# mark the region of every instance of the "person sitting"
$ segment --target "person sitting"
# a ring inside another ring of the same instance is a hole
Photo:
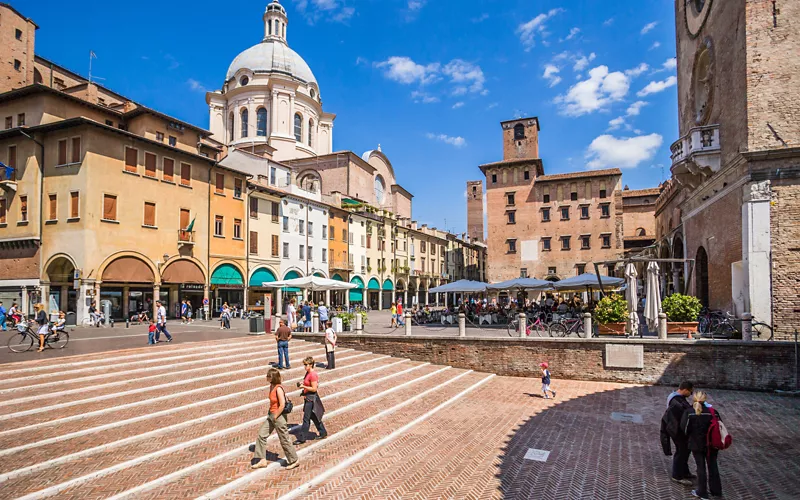
[[[56,335],[61,332],[65,332],[66,322],[66,317],[64,311],[59,311],[58,318],[51,328],[52,333]]]

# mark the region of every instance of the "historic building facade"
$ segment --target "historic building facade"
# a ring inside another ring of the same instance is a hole
[[[709,307],[737,313],[750,312],[758,320],[773,324],[777,336],[788,338],[798,322],[796,299],[800,290],[797,280],[800,269],[797,256],[800,231],[796,216],[800,202],[800,93],[798,89],[800,37],[800,6],[797,2],[747,1],[749,2],[693,1],[676,3],[679,137],[672,146],[672,178],[657,201],[656,226],[660,256],[694,259],[694,264],[668,270],[669,287],[694,293]]]

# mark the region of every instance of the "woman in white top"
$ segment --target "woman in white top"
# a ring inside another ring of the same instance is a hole
[[[326,322],[325,338],[325,342],[327,362],[326,369],[330,370],[335,368],[335,349],[337,341],[337,333],[333,330],[331,321]]]
[[[296,300],[293,297],[290,301],[287,307],[287,326],[293,331],[296,329],[297,325],[296,310],[294,305]]]

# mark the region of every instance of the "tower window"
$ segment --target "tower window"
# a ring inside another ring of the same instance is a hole
[[[276,20],[275,23],[275,34],[278,36],[280,36],[280,24],[278,20]]]
[[[247,109],[243,109],[241,112],[241,137],[245,139],[248,135],[248,124],[249,114]]]
[[[247,76],[243,76],[240,80],[240,84],[241,86],[245,86],[249,83],[249,79]]]
[[[299,113],[294,116],[294,130],[295,138],[297,142],[302,142],[302,118]]]
[[[22,34],[23,34],[21,30],[17,29],[15,31],[15,36],[17,40],[22,40]]]
[[[14,68],[16,71],[20,71],[21,67],[21,61],[15,59],[14,62]]]
[[[229,140],[232,141],[234,140],[234,115],[232,111],[229,115],[229,125],[228,123],[229,131]]]
[[[516,140],[525,138],[525,129],[523,124],[516,124],[514,128],[514,139]]]
[[[267,110],[264,108],[259,108],[257,111],[257,136],[264,137],[267,135]]]

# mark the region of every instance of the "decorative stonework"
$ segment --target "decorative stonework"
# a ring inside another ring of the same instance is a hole
[[[749,184],[749,190],[746,190],[745,195],[745,202],[770,201],[771,197],[771,186],[769,180],[758,182],[756,182]]]
[[[707,22],[713,1],[711,0],[682,0],[685,2],[684,9],[684,19],[686,28],[689,34],[692,38],[696,38],[700,33]]]
[[[708,122],[713,105],[714,93],[714,78],[715,74],[713,45],[710,37],[706,37],[696,52],[692,75],[691,91],[692,91],[691,97],[696,125],[706,125]]]

